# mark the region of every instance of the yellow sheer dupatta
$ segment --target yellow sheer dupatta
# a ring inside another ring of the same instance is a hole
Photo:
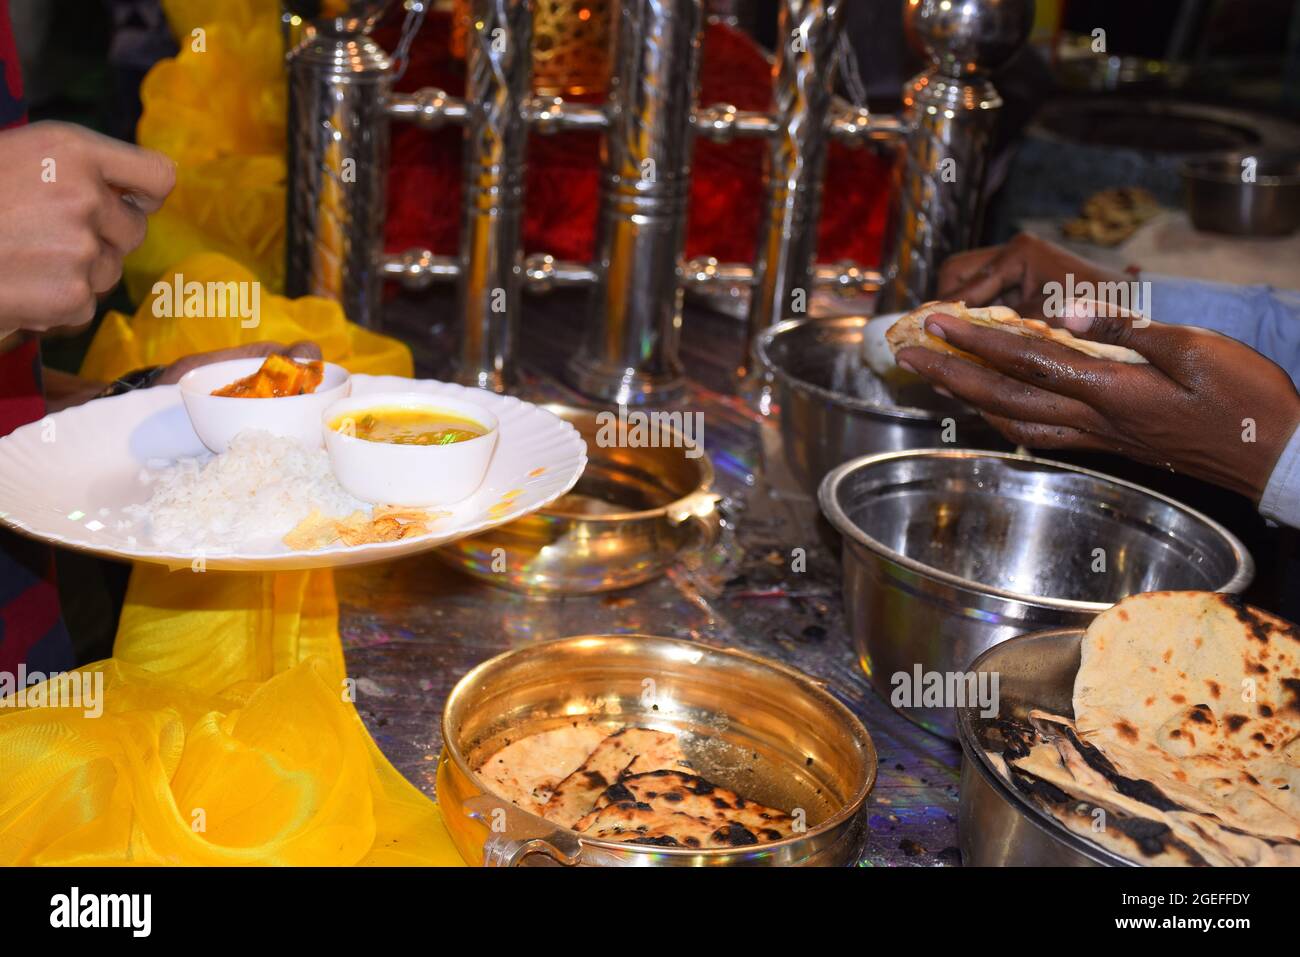
[[[33,707],[0,709],[0,864],[350,865],[460,864],[435,804],[402,777],[378,751],[351,703],[338,629],[338,609],[330,570],[252,575],[138,565],[133,572],[112,658],[78,670],[103,685],[98,708]],[[86,360],[89,371],[107,379],[143,362],[166,362],[190,351],[228,346],[255,339],[316,339],[329,359],[356,370],[410,374],[410,353],[398,342],[350,326],[332,302],[272,298],[259,330],[211,317],[158,320],[146,302],[134,318],[119,317],[101,328]],[[177,267],[190,278],[240,278],[238,265],[210,256]]]
[[[400,776],[374,745],[349,699],[337,629],[337,610],[330,571],[253,574],[171,572],[159,566],[138,566],[133,574],[114,657],[80,670],[102,678],[101,713],[92,708],[29,707],[0,716],[0,765],[5,777],[0,815],[0,861],[11,864],[351,865],[460,864],[434,804]]]

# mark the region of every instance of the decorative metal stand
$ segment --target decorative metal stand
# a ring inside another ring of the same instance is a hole
[[[293,52],[289,64],[289,119],[288,196],[286,222],[286,292],[291,296],[314,294],[338,299],[349,318],[369,326],[378,314],[381,286],[382,235],[386,204],[389,134],[385,106],[390,97],[390,59],[366,33],[378,18],[383,4],[357,5],[355,15],[317,22]]]
[[[954,3],[924,0],[904,7],[904,27],[910,41],[930,59],[932,66],[906,84],[901,122],[904,133],[895,165],[885,260],[890,268],[876,308],[883,311],[909,309],[934,296],[937,266],[950,254],[970,247],[978,238],[986,196],[985,177],[992,136],[1002,101],[987,75],[1005,62],[1022,46],[1032,25],[1032,5],[1021,0],[988,0]]]
[[[453,98],[436,89],[393,94],[389,59],[367,35],[388,0],[353,1],[347,16],[314,20],[289,58],[290,108],[287,283],[290,294],[315,293],[338,298],[350,318],[367,326],[376,323],[381,282],[389,277],[414,288],[455,278],[463,326],[458,379],[501,392],[512,384],[520,292],[578,285],[589,289],[589,304],[568,370],[572,385],[593,398],[626,404],[669,402],[682,390],[678,345],[682,291],[690,285],[749,285],[752,291],[746,333],[751,340],[773,322],[806,312],[814,287],[880,291],[881,306],[904,308],[928,297],[938,262],[973,241],[982,209],[984,168],[999,100],[986,75],[1024,42],[1032,20],[1031,0],[912,0],[904,5],[908,32],[928,53],[934,66],[909,83],[903,116],[876,116],[833,97],[844,0],[781,0],[772,111],[741,111],[727,105],[695,107],[703,15],[702,0],[614,0],[608,101],[598,107],[531,95],[530,84],[531,0],[471,0],[465,98]],[[453,259],[418,249],[387,258],[381,252],[388,135],[386,119],[413,122],[430,129],[454,122],[466,128],[460,254]],[[595,263],[563,263],[544,253],[521,257],[520,228],[527,134],[590,128],[604,132],[601,207]],[[755,264],[726,264],[707,258],[681,262],[694,135],[725,142],[735,136],[759,136],[769,141],[765,204]],[[886,267],[869,271],[851,263],[816,265],[814,257],[827,140],[895,145],[899,151]],[[408,18],[423,15],[421,0],[407,0]],[[748,359],[739,374],[753,377]]]

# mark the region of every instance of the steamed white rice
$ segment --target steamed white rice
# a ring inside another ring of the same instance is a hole
[[[369,511],[370,506],[344,492],[332,474],[327,453],[259,430],[249,430],[234,437],[226,454],[181,458],[163,469],[146,471],[141,478],[155,486],[148,504],[132,508],[133,518],[148,520],[152,541],[159,546],[186,550],[227,551],[246,545],[275,543],[315,509],[328,516],[344,517],[359,509]]]

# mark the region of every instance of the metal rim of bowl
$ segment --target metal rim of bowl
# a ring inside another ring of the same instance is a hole
[[[912,571],[959,588],[1027,605],[1075,612],[1098,613],[1112,606],[1114,602],[1097,602],[1025,594],[974,581],[921,562],[894,550],[868,535],[850,520],[837,501],[838,486],[845,476],[859,468],[895,459],[936,457],[960,459],[991,458],[1041,466],[1085,476],[1147,495],[1190,516],[1207,527],[1230,546],[1236,558],[1236,570],[1229,581],[1217,587],[1215,591],[1231,594],[1240,593],[1253,580],[1255,568],[1254,561],[1242,542],[1226,528],[1206,515],[1176,500],[1140,485],[1092,470],[1035,456],[988,450],[929,448],[878,453],[849,460],[826,474],[817,492],[821,510],[837,531],[875,554]]]
[[[572,642],[611,638],[647,640],[670,644],[679,648],[736,658],[779,672],[797,683],[806,694],[822,701],[846,723],[855,738],[865,744],[867,772],[863,781],[849,801],[828,819],[798,836],[762,844],[763,848],[783,848],[805,841],[849,822],[862,811],[876,782],[879,760],[873,739],[863,722],[839,700],[810,676],[778,661],[737,649],[717,648],[682,639],[636,633],[571,636],[528,645],[501,653],[477,665],[462,677],[453,688],[444,705],[440,723],[444,749],[465,775],[485,794],[496,795],[473,771],[449,728],[449,717],[454,703],[487,672],[517,654]],[[605,850],[651,855],[723,857],[736,852],[736,848],[695,849],[679,847],[643,846],[597,840],[575,831],[581,842]],[[532,814],[520,807],[521,813]]]
[[[715,469],[708,453],[700,446],[700,457],[692,461],[697,465],[698,481],[692,490],[663,505],[643,510],[593,514],[566,511],[555,507],[558,502],[538,510],[535,514],[596,524],[621,522],[656,518],[663,515],[668,515],[696,501],[699,497],[710,493],[716,477]],[[593,416],[609,409],[589,409],[557,403],[548,403],[540,407],[568,423],[573,424],[562,412],[587,414]],[[673,428],[669,430],[674,441],[686,438],[677,430]],[[588,455],[588,466],[593,456]]]
[[[911,406],[880,406],[844,393],[830,390],[794,376],[775,363],[768,353],[769,344],[779,335],[807,326],[818,325],[835,325],[859,322],[863,324],[873,317],[859,316],[792,318],[772,325],[759,336],[755,348],[759,359],[766,371],[792,388],[849,409],[884,419],[903,419],[919,421],[938,421],[953,417],[952,411],[934,411]]]
[[[1293,124],[1283,119],[1256,112],[1247,113],[1198,101],[1171,101],[1151,95],[1128,101],[1118,100],[1102,91],[1066,100],[1053,101],[1043,108],[1027,129],[1028,134],[1057,145],[1078,146],[1077,138],[1057,132],[1049,123],[1069,113],[1085,114],[1091,111],[1119,111],[1134,115],[1139,113],[1158,121],[1166,118],[1217,123],[1232,130],[1242,130],[1255,137],[1259,151],[1291,150],[1300,146],[1300,139]],[[1213,156],[1241,149],[1231,147],[1196,150],[1175,155]]]
[[[971,708],[955,708],[958,740],[965,760],[970,761],[976,772],[1004,800],[1011,804],[1035,827],[1066,847],[1096,863],[1107,866],[1139,867],[1138,863],[1114,853],[1070,831],[1031,802],[1000,775],[988,760],[986,753],[976,740],[971,725]],[[1072,635],[1083,635],[1084,629],[1068,628],[1035,632],[1010,638],[985,650],[970,665],[970,673],[979,673],[988,657],[1000,650],[1005,654],[1009,646],[1041,639]]]
[[[1254,153],[1239,151],[1218,157],[1189,159],[1180,164],[1179,171],[1184,180],[1207,184],[1234,186],[1251,186],[1275,188],[1300,186],[1300,153],[1293,151],[1265,150]],[[1253,182],[1247,183],[1241,180],[1239,161],[1252,156],[1259,160],[1278,158],[1288,161],[1296,168],[1292,173],[1259,175]]]

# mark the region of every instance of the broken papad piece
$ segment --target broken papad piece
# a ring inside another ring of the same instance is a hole
[[[407,507],[378,505],[368,514],[362,510],[358,510],[345,517],[327,516],[315,509],[284,536],[282,540],[285,545],[295,550],[317,550],[339,542],[353,547],[363,545],[394,541],[428,534],[432,523],[451,513]]]
[[[1039,320],[1022,318],[1015,310],[1002,306],[966,308],[964,301],[943,302],[932,300],[896,321],[884,335],[895,357],[903,348],[916,347],[957,356],[980,365],[987,365],[983,359],[961,350],[928,332],[924,324],[931,315],[940,314],[955,316],[976,325],[994,329],[1032,339],[1051,341],[1095,358],[1132,364],[1143,364],[1149,361],[1132,349],[1107,343],[1101,343],[1076,337],[1067,330],[1054,327]]]

